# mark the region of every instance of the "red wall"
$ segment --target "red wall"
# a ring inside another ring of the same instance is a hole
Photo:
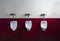
[[[32,28],[30,32],[27,31],[25,27],[25,24],[24,24],[27,19],[21,18],[17,18],[14,20],[18,21],[18,26],[17,30],[13,32],[14,31],[11,31],[9,24],[10,26],[10,21],[13,19],[7,18],[2,18],[4,19],[0,19],[0,41],[60,41],[60,19],[52,18],[48,18],[46,19],[48,23],[48,27],[46,31],[44,32],[41,30],[40,25],[40,21],[43,19],[37,18],[30,18],[30,20],[31,20],[33,24],[32,23]]]

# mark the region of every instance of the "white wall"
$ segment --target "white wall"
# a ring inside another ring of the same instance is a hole
[[[60,18],[60,0],[0,0],[0,18],[10,18],[9,14],[11,13],[15,13],[18,14],[14,17],[19,18],[25,18],[24,14],[26,13],[30,13],[31,14],[30,18],[40,18],[41,17],[40,14],[45,13],[46,14],[46,18]]]

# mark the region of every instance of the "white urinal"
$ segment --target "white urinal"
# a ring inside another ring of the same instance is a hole
[[[47,21],[41,21],[41,29],[44,31],[46,31],[47,27]]]
[[[17,28],[17,21],[11,21],[10,23],[10,27],[12,31],[15,31]]]
[[[29,31],[30,31],[32,27],[32,21],[25,21],[25,26],[28,32]]]

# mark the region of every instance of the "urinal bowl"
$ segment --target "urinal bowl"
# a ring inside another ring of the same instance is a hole
[[[25,21],[25,26],[28,32],[29,31],[30,31],[32,27],[32,21]]]
[[[47,27],[47,21],[41,21],[41,30],[46,31]]]
[[[10,23],[10,27],[12,31],[15,31],[17,28],[17,21],[11,21]]]

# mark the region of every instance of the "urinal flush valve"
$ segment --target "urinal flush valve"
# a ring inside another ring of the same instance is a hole
[[[31,14],[27,13],[26,12],[25,16],[28,16],[28,19]]]

